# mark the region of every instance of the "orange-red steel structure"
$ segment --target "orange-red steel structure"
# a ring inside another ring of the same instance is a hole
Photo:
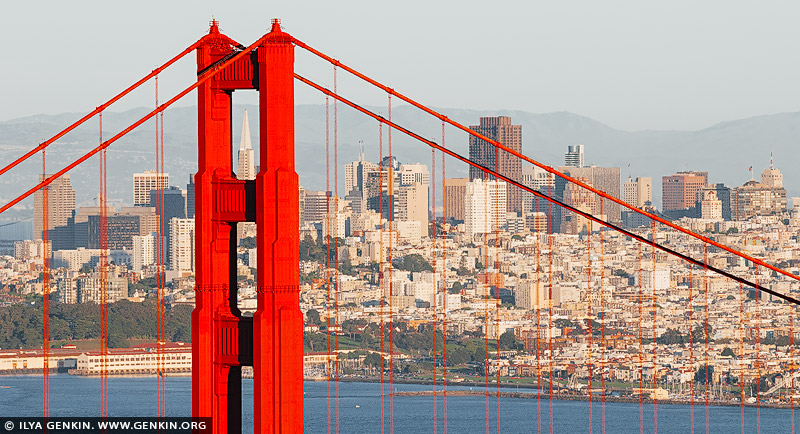
[[[198,172],[195,176],[196,199],[196,307],[192,316],[193,350],[193,415],[213,418],[214,433],[232,433],[241,431],[241,367],[252,364],[254,372],[254,431],[261,433],[301,433],[303,428],[302,341],[302,315],[299,309],[298,242],[298,180],[294,164],[294,49],[291,36],[281,31],[279,22],[274,20],[271,30],[249,56],[241,57],[198,88]],[[239,89],[258,89],[260,109],[260,169],[255,181],[238,180],[232,173],[231,110],[233,92]],[[252,319],[242,317],[237,307],[236,248],[236,225],[240,222],[255,222],[258,228],[257,247],[257,310]],[[219,32],[217,24],[213,22],[210,31],[196,50],[199,77],[211,67],[236,55],[239,44]]]

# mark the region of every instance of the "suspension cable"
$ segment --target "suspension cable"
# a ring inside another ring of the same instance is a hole
[[[757,264],[796,280],[800,281],[800,276],[796,275],[729,247],[682,227],[656,215],[638,208],[616,197],[533,159],[500,143],[449,118],[378,82],[333,58],[328,56],[297,39],[293,39],[294,44],[327,61],[415,107],[473,136],[485,141],[506,152],[565,180],[576,184],[581,187],[636,213],[656,221],[678,231]],[[295,74],[295,77],[305,82],[299,75]]]
[[[509,177],[496,172],[492,169],[473,161],[468,158],[442,146],[387,119],[295,73],[295,78],[316,89],[377,120],[382,123],[432,147],[440,150],[457,159],[518,187],[561,207],[614,230],[638,241],[659,249],[673,256],[680,258],[685,261],[700,266],[704,266],[703,261],[695,259],[640,235],[625,229],[618,225],[601,219],[589,213],[580,210],[548,195],[544,194]],[[800,300],[794,298],[735,275],[717,267],[707,265],[708,269],[731,279],[795,304],[800,304]]]
[[[57,172],[51,175],[13,200],[0,207],[0,215],[43,187],[50,184],[55,180],[118,140],[122,137],[174,103],[182,98],[242,57],[246,55],[266,40],[267,34],[258,40],[226,61],[217,65],[201,76],[192,84],[179,93],[115,135]]]
[[[202,38],[188,47],[183,51],[144,77],[92,111],[60,132],[51,138],[45,141],[13,162],[0,169],[0,175],[4,174],[25,160],[36,154],[38,151],[46,149],[48,146],[88,120],[94,116],[100,113],[115,102],[155,76],[159,73],[197,48],[202,42]]]

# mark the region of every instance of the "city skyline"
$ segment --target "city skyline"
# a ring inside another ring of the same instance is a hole
[[[691,133],[646,131],[625,135],[589,118],[558,112],[554,129],[526,114],[455,111],[466,123],[424,108],[436,117],[426,126],[391,98],[411,101],[389,89],[388,110],[359,107],[372,134],[358,139],[358,161],[351,161],[356,141],[338,121],[354,114],[327,102],[311,124],[295,114],[311,106],[295,105],[295,78],[330,95],[329,91],[294,73],[295,51],[305,47],[275,20],[258,49],[248,57],[224,37],[214,19],[197,48],[198,105],[155,117],[155,132],[127,134],[109,172],[105,150],[99,156],[100,165],[85,165],[94,182],[79,176],[61,177],[48,204],[47,188],[26,205],[44,238],[0,242],[0,375],[42,374],[41,400],[45,418],[60,395],[50,396],[50,374],[100,375],[100,416],[107,417],[109,357],[119,374],[149,372],[157,379],[158,417],[166,416],[166,374],[192,366],[191,411],[194,416],[211,416],[212,432],[237,431],[243,420],[243,379],[252,375],[253,431],[303,430],[306,415],[324,417],[325,409],[309,410],[305,379],[328,380],[328,427],[334,390],[339,431],[339,380],[380,381],[380,409],[364,410],[385,424],[384,402],[404,399],[391,384],[433,379],[433,424],[437,431],[440,383],[447,398],[448,378],[470,388],[466,396],[484,397],[476,412],[452,407],[451,429],[485,409],[487,430],[490,420],[490,381],[496,383],[497,429],[500,433],[501,383],[538,389],[539,404],[549,388],[550,431],[554,430],[553,400],[588,401],[588,424],[592,431],[593,401],[602,406],[602,430],[606,431],[606,403],[639,401],[640,431],[651,413],[654,430],[659,423],[657,407],[666,401],[692,413],[704,398],[708,431],[711,411],[736,424],[740,419],[711,405],[740,405],[743,432],[745,406],[756,404],[755,423],[761,428],[761,407],[794,407],[800,296],[800,200],[784,187],[796,181],[776,165],[771,145],[769,167],[750,169],[744,183],[720,170],[741,145],[751,148],[742,160],[765,150],[766,123],[731,123],[697,132],[711,147],[691,146]],[[100,116],[100,129],[81,127],[79,141],[60,141],[15,169],[33,179],[76,155],[93,156],[82,149],[116,119]],[[652,69],[646,52],[612,66],[632,91],[659,76],[635,73]],[[261,105],[254,127],[261,137],[251,138],[248,115],[232,105],[232,91],[256,87]],[[131,198],[134,206],[82,207],[75,196],[88,188],[101,191],[100,206],[112,195]],[[134,339],[156,340],[144,345],[160,359],[113,358]],[[467,88],[501,95],[519,69],[501,64],[509,79]],[[533,170],[508,154],[524,151],[547,164]],[[777,159],[790,170],[794,149],[783,142]],[[394,121],[416,132],[393,137],[383,129]],[[31,201],[59,217],[51,230],[45,216],[28,206]],[[610,428],[619,422],[635,431],[633,419],[610,413]],[[100,346],[81,353],[52,351],[51,347],[74,350],[90,341]],[[447,197],[462,215],[463,221],[446,217]],[[526,101],[526,90],[518,86],[506,102]],[[167,341],[182,346],[189,337],[193,350],[168,351]],[[530,406],[516,426],[534,426]],[[539,39],[514,53],[537,54]],[[363,143],[378,151],[379,160],[367,161]],[[653,16],[684,18],[673,7]],[[26,180],[9,174],[8,192]],[[566,79],[587,74],[581,69],[559,73]],[[688,118],[701,105],[681,103]],[[324,55],[335,75],[342,63]],[[651,95],[648,107],[670,108]],[[505,12],[508,27],[523,15]],[[523,140],[523,128],[534,130],[534,140]],[[168,167],[164,155],[167,142],[173,146]],[[627,101],[605,97],[621,110]],[[487,66],[471,56],[475,72]],[[445,152],[462,163],[446,165]],[[705,72],[702,61],[694,70],[698,79]],[[624,196],[642,210],[618,202]],[[670,50],[652,50],[668,60]],[[523,195],[518,185],[539,191]],[[376,403],[376,393],[358,396]],[[117,189],[120,178],[133,190]],[[525,59],[506,56],[507,65]],[[391,394],[383,394],[387,374]],[[482,47],[468,44],[471,55]]]

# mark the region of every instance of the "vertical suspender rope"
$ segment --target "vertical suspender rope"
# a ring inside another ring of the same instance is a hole
[[[385,288],[384,269],[384,227],[383,220],[384,216],[383,207],[383,203],[384,193],[383,188],[384,184],[383,145],[382,123],[379,123],[379,205],[380,220],[379,261],[380,303],[380,372],[381,394],[381,434],[385,434],[385,403],[384,380],[384,337],[385,324],[384,317],[385,313],[384,310],[386,294]],[[388,194],[388,180],[386,193]]]
[[[708,305],[709,301],[708,272],[707,266],[708,264],[708,257],[707,244],[704,243],[704,267],[703,274],[704,296],[704,360],[705,388],[704,392],[705,406],[705,416],[706,434],[709,434],[710,429],[709,420],[709,391],[710,387],[709,370],[709,344]]]
[[[49,246],[49,186],[45,186],[42,190],[42,217],[43,225],[42,238],[43,264],[42,287],[43,325],[43,417],[49,417],[49,306],[50,282],[50,265],[49,260],[52,250]],[[43,148],[42,153],[42,179],[46,179],[46,152]]]
[[[395,234],[393,226],[394,216],[394,181],[395,177],[394,170],[392,146],[392,128],[388,129],[388,154],[390,163],[389,176],[390,195],[389,206],[389,232],[390,230],[388,259],[389,269],[389,362],[389,371],[390,393],[389,397],[390,405],[390,433],[394,433],[394,411],[393,400],[394,396],[393,383],[393,343],[394,321],[393,298],[393,254]],[[388,94],[388,120],[391,121],[392,115],[392,101],[391,94]]]
[[[656,221],[652,219],[652,246],[651,244],[652,260],[651,286],[652,290],[652,334],[653,356],[653,391],[654,389],[653,400],[654,434],[657,434],[658,430],[657,404],[658,380],[657,349],[656,324],[657,312],[656,275],[656,251],[655,247],[656,227]]]
[[[331,434],[332,420],[331,395],[331,385],[333,377],[333,362],[331,358],[332,351],[331,342],[331,332],[332,302],[329,265],[330,251],[329,241],[323,237],[326,248],[325,273],[326,299],[326,338],[328,358],[327,412],[328,434]],[[329,189],[329,168],[330,164],[329,151],[330,138],[329,123],[329,98],[326,94],[325,103],[325,142],[326,184],[326,227],[330,228],[330,201],[328,193]],[[327,231],[322,232],[327,233]]]
[[[499,293],[500,289],[500,264],[499,255],[501,243],[500,236],[500,213],[506,214],[507,206],[505,211],[501,209],[493,213],[494,214],[495,238],[495,258],[494,269],[496,270],[495,279],[495,339],[497,367],[496,374],[496,419],[497,433],[500,434],[500,376],[501,372],[499,363],[500,359],[500,331],[499,310],[501,302]],[[499,173],[499,149],[495,148],[496,155],[495,164],[495,171]],[[506,185],[506,196],[508,204],[508,193],[511,189],[511,185]],[[497,190],[498,195],[500,190]]]
[[[794,324],[795,306],[790,304],[789,307],[789,318],[790,322],[789,339],[789,346],[788,350],[789,354],[790,372],[789,400],[790,404],[791,432],[795,433],[795,420],[794,416],[795,408],[794,404],[795,382],[795,375],[794,342]]]
[[[548,308],[549,317],[548,322],[548,333],[547,331],[549,350],[549,424],[550,434],[553,434],[554,429],[553,424],[553,367],[552,344],[552,309]],[[552,202],[548,201],[548,269],[548,292],[551,293],[553,284],[553,244],[552,221]],[[548,184],[548,197],[551,197],[551,188]]]
[[[744,294],[743,285],[739,282],[739,301],[740,305],[739,316],[739,352],[738,350],[739,368],[740,402],[740,412],[741,434],[744,434],[745,430],[744,425],[744,403],[745,399],[744,380],[744,335],[745,331],[744,326]]]
[[[536,316],[535,346],[536,368],[537,377],[536,381],[537,389],[537,420],[538,434],[541,434],[541,393],[542,395],[540,358],[541,353],[540,344],[540,316],[541,306],[539,294],[541,293],[540,258],[541,244],[541,235],[536,217],[533,220],[536,244],[535,274],[536,284],[536,289],[535,293],[537,298],[536,303]],[[538,218],[539,206],[539,197],[535,195],[536,216]]]
[[[161,356],[162,370],[164,374],[161,379],[161,404],[162,416],[166,417],[166,357],[165,353],[166,347],[166,306],[165,302],[166,290],[165,284],[167,255],[165,254],[162,261],[162,272],[165,276],[161,279],[163,284],[161,295],[161,344],[159,347],[161,351]],[[161,175],[165,175],[165,157],[164,128],[164,111],[159,112],[160,122],[160,129],[159,133],[160,137],[160,149]],[[159,190],[158,197],[160,203],[161,215],[160,221],[164,221],[165,211],[165,189],[169,187],[166,182]],[[164,230],[168,230],[167,222],[163,222]]]
[[[587,351],[588,373],[588,398],[589,410],[588,414],[589,418],[588,423],[589,433],[593,433],[593,384],[594,368],[592,348],[593,344],[592,297],[592,261],[591,257],[592,251],[591,239],[592,229],[592,222],[588,221],[587,240],[587,324],[588,336]]]
[[[431,184],[432,196],[431,203],[433,222],[431,229],[431,242],[433,277],[433,301],[432,308],[433,313],[432,328],[433,373],[433,432],[436,434],[438,427],[437,402],[438,398],[437,393],[437,381],[436,376],[437,372],[436,368],[437,360],[437,338],[436,336],[438,323],[437,312],[437,296],[436,285],[437,287],[436,272],[437,265],[436,256],[436,243],[437,239],[436,226],[436,211],[435,207],[436,199],[435,177],[436,171],[436,160],[435,149],[431,147],[432,172],[434,176],[431,179]]]
[[[163,288],[166,283],[162,280],[166,277],[162,272],[162,267],[166,251],[165,253],[165,246],[158,249],[156,289],[157,290],[156,305],[156,368],[157,390],[157,416],[163,416],[162,401],[163,364],[162,355],[162,345],[163,325],[162,320],[163,298]],[[155,119],[155,125],[156,133],[155,138],[156,170],[155,187],[156,191],[155,200],[155,210],[158,217],[159,227],[158,231],[159,245],[161,244],[161,240],[165,235],[164,231],[165,227],[164,216],[163,210],[160,198],[163,191],[163,186],[161,181],[162,167],[161,160],[162,156],[159,132],[160,117],[156,114]],[[159,104],[158,93],[158,76],[155,76],[155,105],[157,108]],[[152,197],[152,189],[148,194]]]
[[[338,356],[339,344],[339,335],[337,331],[335,335],[335,348],[336,352],[335,367],[335,376],[336,380],[335,384],[336,432],[338,434],[340,427],[339,394],[339,377],[340,377]],[[336,331],[340,330],[339,307],[339,301],[338,252],[334,251],[336,268],[335,272],[334,299],[335,323]],[[334,99],[334,162],[337,163],[338,137],[338,101]],[[334,92],[336,93],[338,88],[337,72],[338,68],[334,64],[333,71]],[[337,219],[334,225],[337,229],[338,236],[338,199],[334,200],[334,217]],[[334,175],[338,174],[338,169],[334,166]],[[334,197],[338,197],[338,191],[334,193]],[[328,234],[330,237],[330,225],[328,228]],[[339,184],[334,179],[334,186]],[[339,244],[336,242],[335,247]]]
[[[760,315],[760,291],[756,291],[756,298],[755,296],[756,304],[756,368],[757,372],[756,385],[756,423],[757,433],[760,434],[761,430],[760,416],[761,410],[761,392],[760,388],[761,382],[761,370],[760,347],[761,340],[760,329],[761,320]],[[755,283],[759,285],[759,271],[757,263],[755,266]]]
[[[107,262],[108,248],[107,225],[107,168],[106,159],[107,157],[105,149],[100,154],[100,171],[101,175],[100,184],[100,205],[101,209],[100,224],[101,228],[100,233],[100,245],[101,249],[100,262],[100,325],[101,329],[100,344],[100,352],[101,366],[100,373],[101,395],[101,417],[107,417],[108,383],[107,373],[108,365],[107,355],[108,349],[108,324],[106,298],[107,292]],[[100,128],[102,133],[102,113],[100,113]]]
[[[694,324],[693,313],[694,309],[693,304],[693,265],[689,264],[689,298],[688,302],[689,312],[689,325],[688,329],[689,345],[689,365],[692,369],[692,377],[690,381],[690,432],[694,434],[694,359],[693,348],[694,344],[693,333]]]
[[[600,315],[602,321],[600,325],[601,329],[601,387],[603,391],[601,397],[602,401],[601,406],[601,425],[602,433],[605,434],[606,418],[605,410],[606,394],[606,378],[605,374],[607,363],[605,351],[606,347],[605,335],[606,323],[604,284],[604,247],[603,228],[601,224],[599,227],[600,241],[600,253],[599,257],[600,261]],[[602,196],[600,199],[600,216],[604,215],[604,204]]]
[[[484,237],[483,279],[484,289],[483,299],[484,303],[484,339],[485,361],[485,382],[484,386],[485,392],[485,424],[486,434],[489,434],[489,369],[490,365],[489,350],[489,312],[490,282],[488,274],[488,232],[490,231],[491,219],[491,206],[488,180],[489,182],[488,174],[484,173],[484,211],[487,215],[485,221],[486,223],[482,230]]]
[[[447,240],[445,228],[447,213],[447,201],[445,191],[445,153],[442,152],[441,164],[442,182],[442,229],[441,233],[442,239],[442,258],[441,263],[443,303],[442,328],[443,350],[443,395],[444,425],[443,423],[444,434],[447,434],[447,317],[448,291],[446,277],[447,266],[446,261],[446,256]],[[442,146],[445,146],[445,123],[442,121]],[[435,172],[432,177],[435,183]]]
[[[643,434],[644,419],[643,408],[644,380],[643,376],[644,368],[643,330],[642,324],[643,322],[643,280],[642,253],[642,244],[637,242],[638,252],[638,304],[637,302],[639,316],[638,321],[639,355],[638,354],[639,364],[639,405],[640,427],[640,434]]]

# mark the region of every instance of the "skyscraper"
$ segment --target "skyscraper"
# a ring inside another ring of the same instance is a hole
[[[568,145],[568,151],[565,155],[565,166],[576,167],[584,167],[584,145],[581,144],[577,145]]]
[[[66,225],[68,219],[72,217],[75,209],[75,192],[71,185],[70,176],[67,173],[52,182],[48,187],[48,223],[46,229],[44,224],[43,205],[44,194],[42,189],[38,190],[34,193],[34,239],[43,239],[43,230],[50,230],[56,227]],[[39,175],[40,182],[51,175]]]
[[[165,224],[164,229],[166,237],[166,242],[168,252],[172,242],[171,233],[167,225],[173,218],[186,219],[186,199],[184,191],[175,186],[171,186],[162,190],[151,190],[150,195],[150,207],[154,208],[156,212],[163,216]],[[160,200],[164,201],[160,204],[156,203]],[[161,208],[163,205],[163,211]]]
[[[359,153],[359,160],[348,163],[345,166],[345,194],[349,194],[353,190],[358,190],[363,192],[365,189],[365,183],[367,178],[367,174],[372,171],[378,170],[378,164],[373,163],[364,159],[364,153],[362,148]]]
[[[150,191],[166,188],[169,186],[169,176],[166,172],[160,174],[154,171],[146,171],[143,173],[133,173],[133,198],[134,206],[149,206],[150,202]]]
[[[515,180],[522,180],[522,165],[520,159],[502,150],[498,150],[488,142],[469,135],[469,159],[479,164],[497,171],[501,174]],[[469,127],[474,131],[500,143],[511,150],[522,152],[522,125],[512,125],[510,117],[499,116],[497,117],[480,117],[480,125]],[[505,183],[507,189],[506,200],[507,211],[522,212],[521,190],[515,186]],[[478,168],[470,167],[469,180],[484,179],[484,173]],[[487,179],[494,179],[490,175]]]
[[[244,113],[244,118],[242,128],[242,133],[240,143],[240,148],[238,154],[237,178],[241,180],[254,180],[256,177],[254,150],[251,143],[251,137],[247,110],[245,108]]]
[[[708,184],[708,172],[700,172],[684,171],[676,174],[662,177],[662,209],[665,214],[671,217],[687,216],[696,214],[696,204],[701,199],[700,195],[702,191]]]
[[[621,194],[621,171],[619,167],[599,167],[595,166],[585,167],[576,167],[560,166],[558,170],[574,178],[583,178],[596,189],[608,194],[616,198],[620,198]],[[602,200],[602,213],[601,210],[601,197],[595,197],[591,209],[591,213],[595,215],[603,214],[612,222],[621,222],[621,212],[620,205],[610,200]],[[558,176],[555,180],[556,189],[556,196],[564,197],[568,182]]]
[[[189,183],[187,184],[186,195],[186,214],[187,218],[194,218],[195,212],[195,192],[194,175],[190,173],[189,178]]]

